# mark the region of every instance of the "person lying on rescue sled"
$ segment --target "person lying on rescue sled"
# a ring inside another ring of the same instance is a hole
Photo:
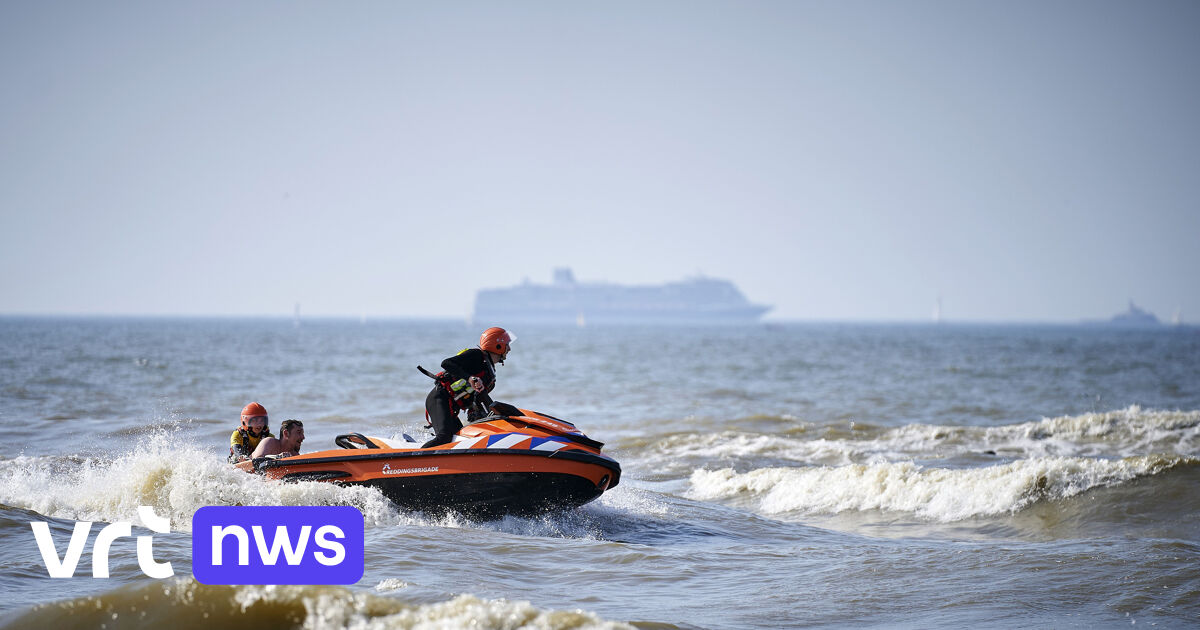
[[[423,444],[422,449],[451,442],[456,432],[463,426],[457,414],[464,409],[468,410],[468,421],[472,421],[486,414],[492,403],[489,393],[494,389],[496,380],[495,366],[497,362],[503,364],[515,337],[502,328],[492,327],[482,333],[478,348],[465,349],[441,362],[442,372],[432,376],[437,382],[426,398],[426,412],[427,418],[435,433],[435,437]]]
[[[264,407],[256,402],[251,402],[244,407],[241,414],[241,426],[232,433],[230,442],[229,463],[236,463],[248,459],[263,438],[275,437],[270,433],[268,422],[268,414]]]

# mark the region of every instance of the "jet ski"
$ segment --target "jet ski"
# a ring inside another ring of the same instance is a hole
[[[588,438],[571,423],[549,415],[496,402],[490,414],[463,427],[450,443],[426,448],[406,435],[403,440],[369,437],[356,432],[336,436],[334,449],[279,458],[264,457],[236,464],[241,469],[284,481],[323,481],[342,485],[375,487],[399,507],[428,512],[452,511],[474,517],[495,518],[508,514],[529,515],[571,509],[590,502],[620,483],[621,468],[617,461],[601,453],[603,443]]]

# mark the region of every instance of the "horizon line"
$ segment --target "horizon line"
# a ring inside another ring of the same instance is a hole
[[[293,314],[233,314],[209,313],[205,314],[165,313],[9,312],[0,312],[0,319],[139,319],[176,320],[274,320],[298,322],[309,321],[395,321],[442,323],[458,322],[469,325],[473,322],[471,317],[436,315],[386,315],[314,314],[297,316]],[[682,324],[687,326],[726,328],[745,328],[759,326],[805,324],[923,325],[932,326],[984,325],[1045,326],[1074,326],[1134,329],[1167,329],[1197,326],[1194,322],[1182,321],[1178,323],[1160,321],[1156,324],[1142,325],[1124,325],[1105,319],[1054,320],[1050,319],[940,319],[881,319],[848,317],[842,318],[815,317],[811,318],[767,318],[747,324]],[[595,323],[585,327],[608,327],[681,325],[677,322],[650,322],[643,323],[615,324]],[[529,324],[534,326],[575,327],[569,324]]]

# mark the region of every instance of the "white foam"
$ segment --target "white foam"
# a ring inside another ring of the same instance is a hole
[[[961,469],[925,468],[910,462],[847,465],[835,467],[767,468],[738,473],[731,469],[693,471],[688,497],[703,500],[731,500],[750,504],[752,508],[767,514],[797,513],[834,513],[871,510],[909,512],[926,519],[945,522],[1018,511],[1041,499],[1063,499],[1093,488],[1121,483],[1141,476],[1150,475],[1194,459],[1175,456],[1145,456],[1113,460],[1055,457],[1036,458],[983,468]]]
[[[389,578],[379,582],[375,587],[375,591],[382,592],[394,591],[407,588],[410,586],[408,583],[398,579],[393,578]]]
[[[184,442],[175,432],[164,431],[144,439],[133,451],[112,456],[88,458],[22,456],[0,462],[0,502],[56,518],[110,522],[123,521],[138,523],[137,506],[152,505],[156,514],[170,519],[172,531],[190,531],[192,516],[197,509],[211,505],[353,505],[361,510],[368,525],[419,524],[418,516],[399,511],[375,489],[357,487],[345,488],[322,482],[285,483],[246,473],[227,464],[224,458]]]
[[[984,441],[998,449],[1009,447],[1036,454],[1105,455],[1127,456],[1136,454],[1167,453],[1182,455],[1200,455],[1200,411],[1173,411],[1143,410],[1136,405],[1122,410],[1052,418],[1022,424],[985,429]]]
[[[1200,411],[1146,411],[1134,406],[1123,410],[1061,417],[995,427],[949,426],[912,424],[890,429],[869,431],[858,437],[809,439],[730,430],[718,433],[678,434],[667,437],[649,449],[655,469],[676,472],[681,468],[692,469],[698,460],[730,463],[767,458],[783,459],[805,464],[840,465],[919,459],[934,459],[977,454],[988,451],[1015,458],[1054,456],[1123,457],[1147,454],[1200,455]]]

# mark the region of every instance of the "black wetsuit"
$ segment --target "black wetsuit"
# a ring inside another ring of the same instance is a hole
[[[424,448],[448,443],[462,426],[457,414],[462,410],[477,404],[486,409],[493,403],[488,395],[495,387],[495,373],[493,365],[484,351],[477,348],[466,349],[454,356],[445,359],[441,364],[443,371],[439,376],[438,382],[429,393],[426,400],[426,409],[431,424],[435,432],[435,437],[424,444]],[[472,376],[480,377],[485,389],[481,392],[476,392],[469,386],[464,390],[472,393],[456,401],[449,388],[450,384],[462,379],[468,379]]]

